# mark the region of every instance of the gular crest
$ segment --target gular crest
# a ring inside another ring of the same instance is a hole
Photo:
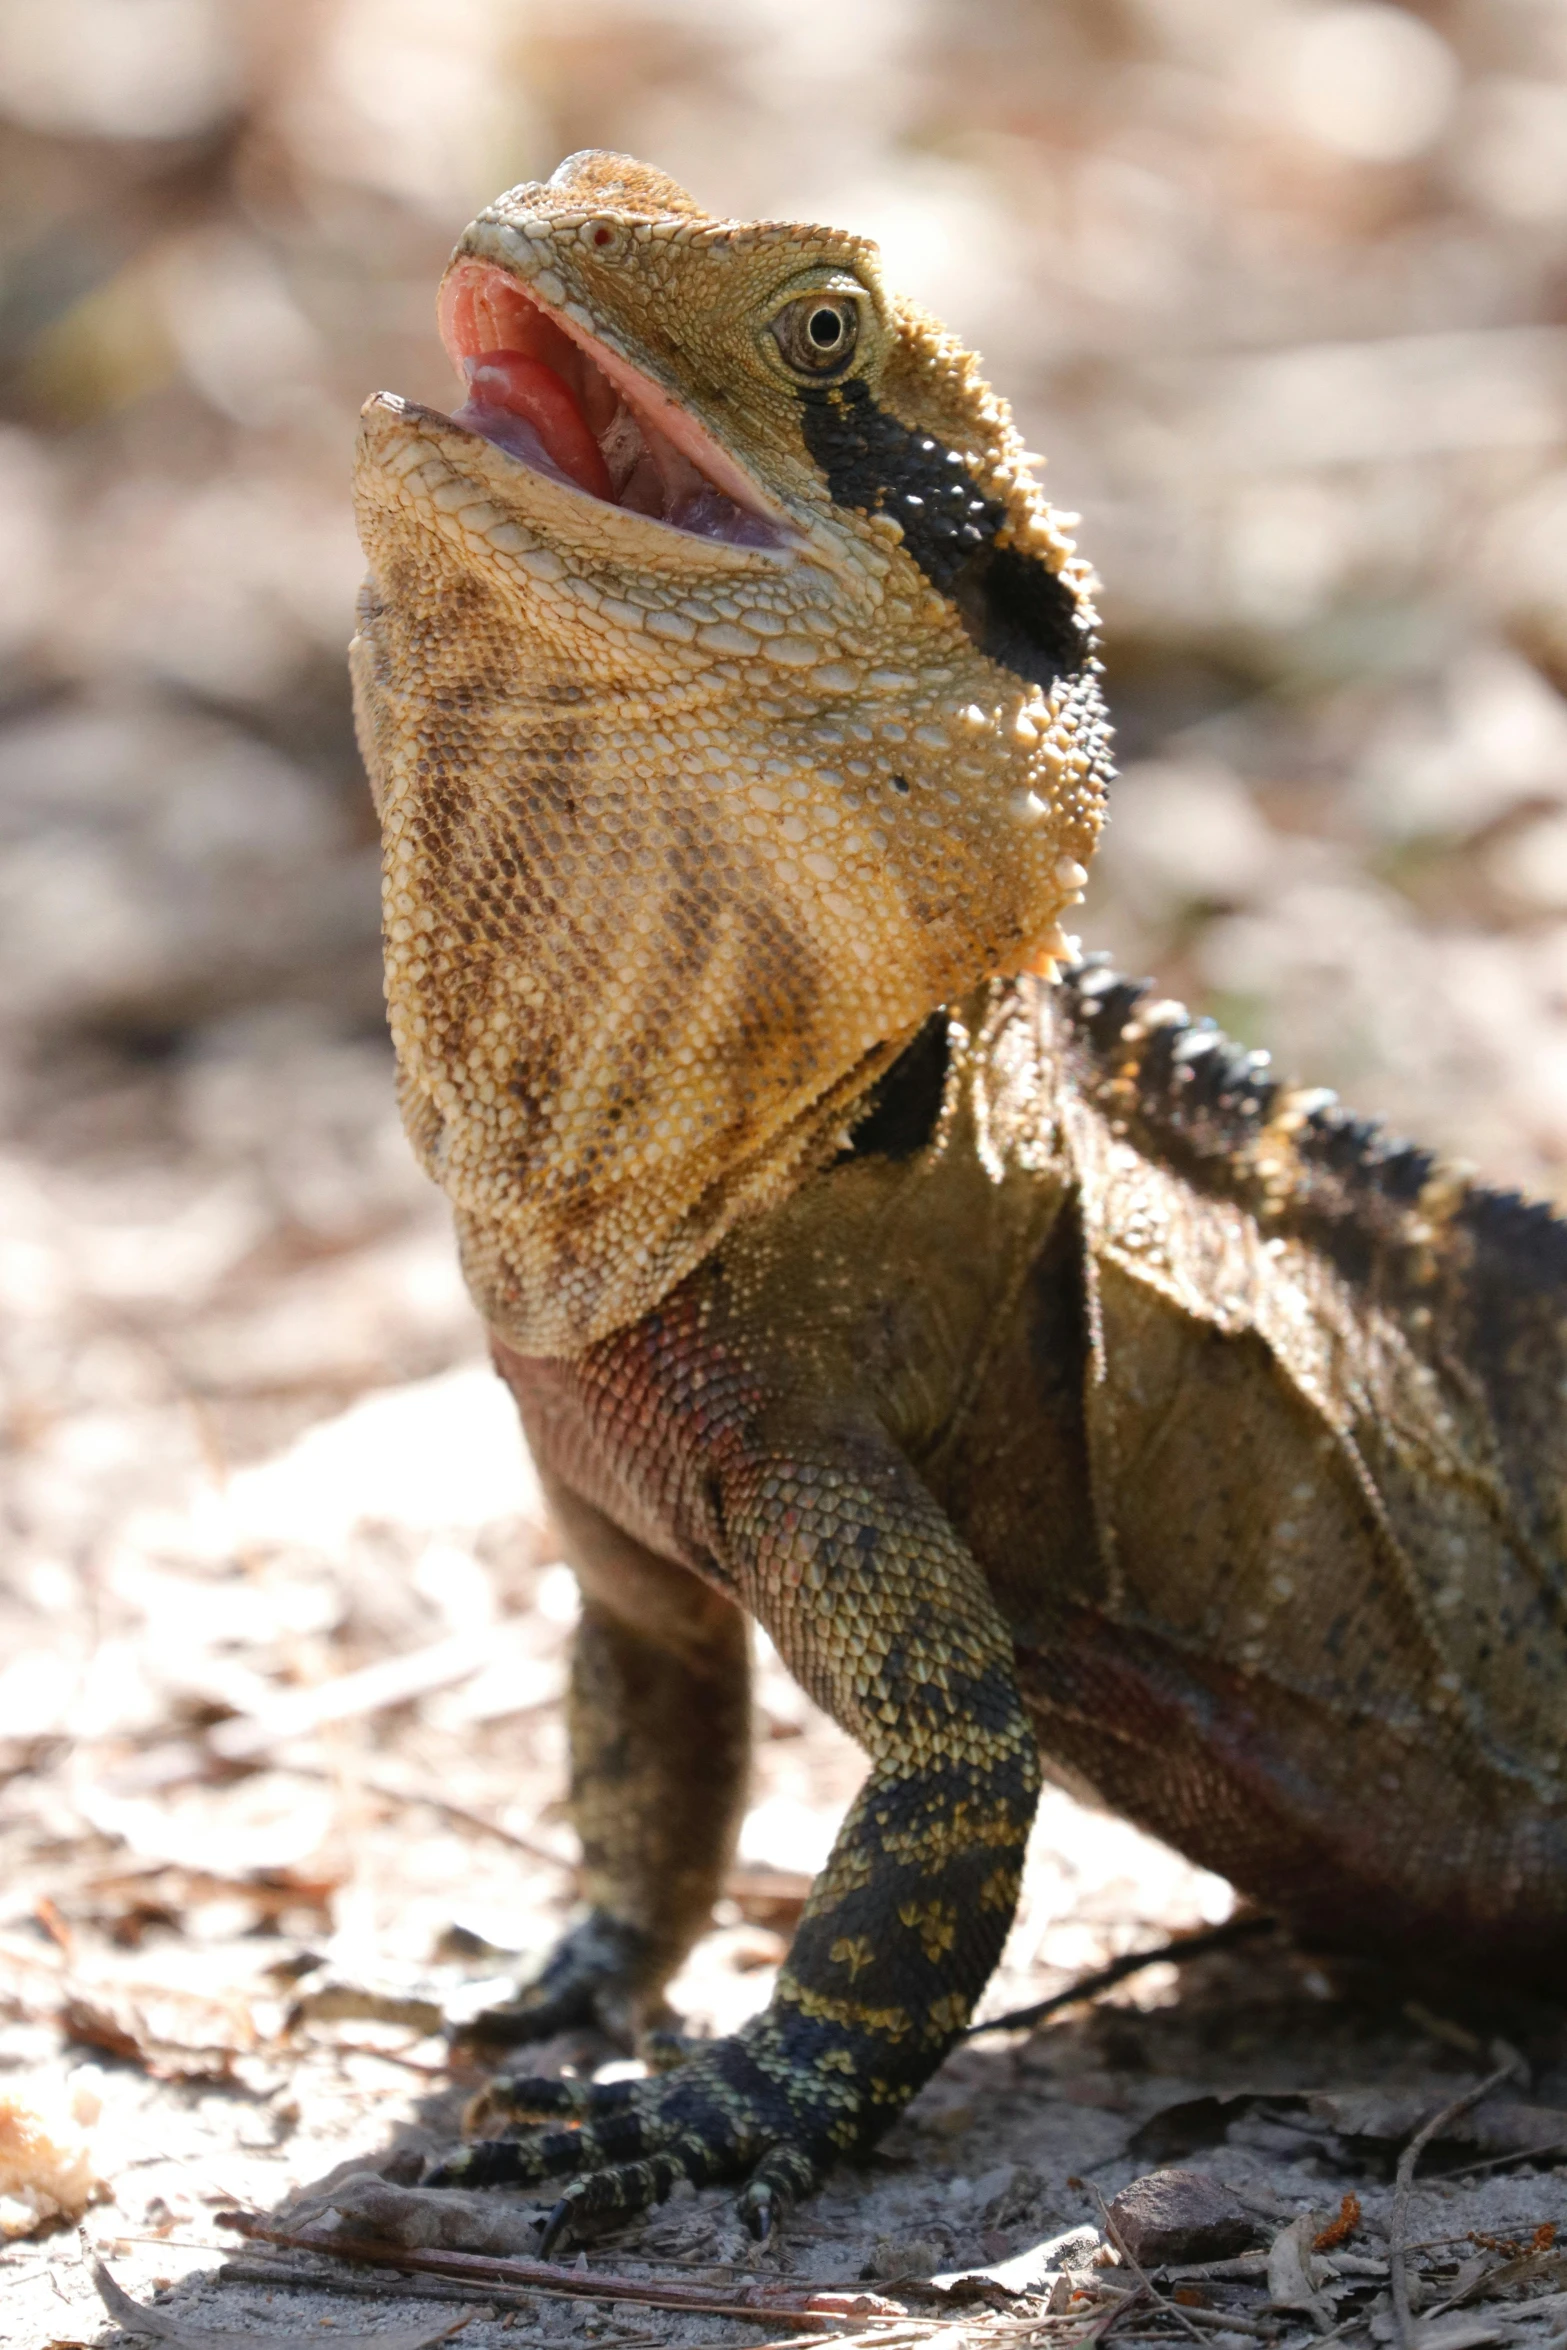
[[[624,158],[588,154],[496,201],[461,239],[441,292],[441,327],[467,395],[451,417],[380,394],[364,410],[356,498],[370,570],[353,657],[360,730],[383,824],[388,1001],[409,1132],[456,1207],[469,1279],[491,1324],[527,1352],[572,1352],[649,1309],[744,1214],[772,1204],[836,1151],[859,1103],[937,1003],[1062,951],[1057,917],[1078,896],[1099,820],[1106,753],[1086,575],[1033,482],[1008,412],[954,338],[884,288],[874,246],[827,228],[711,220],[668,180]]]

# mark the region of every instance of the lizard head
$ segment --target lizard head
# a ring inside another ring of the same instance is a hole
[[[955,337],[885,288],[875,246],[831,228],[712,220],[664,176],[621,157],[588,152],[496,200],[462,236],[440,291],[439,324],[464,394],[450,415],[380,393],[363,410],[355,493],[369,569],[353,656],[360,733],[383,824],[388,1002],[410,1135],[455,1204],[469,1279],[490,1322],[525,1351],[570,1352],[646,1311],[745,1214],[772,1204],[834,1154],[865,1095],[930,1012],[988,975],[1036,967],[1065,951],[1058,917],[1078,897],[1100,817],[1107,754],[1088,575],[1036,485],[1009,413]]]

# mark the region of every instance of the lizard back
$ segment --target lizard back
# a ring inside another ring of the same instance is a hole
[[[1330,1939],[1401,1941],[1432,1929],[1453,1953],[1561,1954],[1567,1935],[1567,1520],[1567,1227],[1544,1206],[1484,1186],[1343,1110],[1330,1095],[1285,1087],[1214,1027],[1100,965],[1078,968],[1049,996],[1021,984],[990,1049],[1010,1063],[991,1148],[1049,1147],[1049,1179],[1068,1193],[1072,1245],[1053,1237],[970,1417],[942,1443],[942,1494],[1006,1593],[1047,1758],[1093,1792]],[[1067,1409],[1082,1427],[1081,1510],[1062,1527],[1059,1475],[1043,1510],[998,1545],[979,1486],[1026,1495],[1043,1422],[1058,1430]],[[1011,1028],[1031,1036],[1032,1088],[1019,1084]]]

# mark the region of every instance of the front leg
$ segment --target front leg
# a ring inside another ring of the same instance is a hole
[[[758,2236],[839,2157],[868,2149],[945,2057],[997,1962],[1012,1918],[1039,1785],[1038,1751],[1014,1681],[1011,1642],[977,1566],[912,1470],[877,1430],[813,1460],[756,1456],[720,1474],[718,1500],[735,1587],[807,1690],[868,1751],[873,1768],[813,1892],[770,2006],[735,2036],[709,2044],[672,2076],[604,2085],[518,2080],[489,2092],[489,2110],[579,2125],[468,2146],[435,2169],[435,2183],[537,2183],[572,2177],[546,2228],[547,2245],[580,2218],[660,2201],[675,2180],[745,2179],[740,2213]]]

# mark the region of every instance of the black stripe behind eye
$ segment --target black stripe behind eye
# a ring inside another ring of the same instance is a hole
[[[992,541],[1004,518],[1004,507],[984,496],[957,457],[930,436],[915,433],[873,402],[865,383],[856,380],[840,386],[807,389],[801,393],[804,435],[810,453],[826,474],[833,501],[865,513],[886,512],[901,525],[908,550],[931,583],[945,593],[968,561]]]
[[[991,547],[972,558],[954,582],[952,595],[969,634],[980,650],[1016,674],[1047,689],[1055,679],[1079,672],[1089,647],[1071,588],[1042,562],[1011,547]]]
[[[1007,517],[1003,504],[985,496],[957,454],[928,435],[916,433],[876,405],[862,380],[800,392],[804,436],[808,450],[825,475],[833,502],[866,514],[883,512],[899,523],[906,548],[932,586],[951,598],[968,634],[981,651],[1027,680],[1044,686],[1080,670],[1091,646],[1071,588],[1041,560],[993,542]]]

